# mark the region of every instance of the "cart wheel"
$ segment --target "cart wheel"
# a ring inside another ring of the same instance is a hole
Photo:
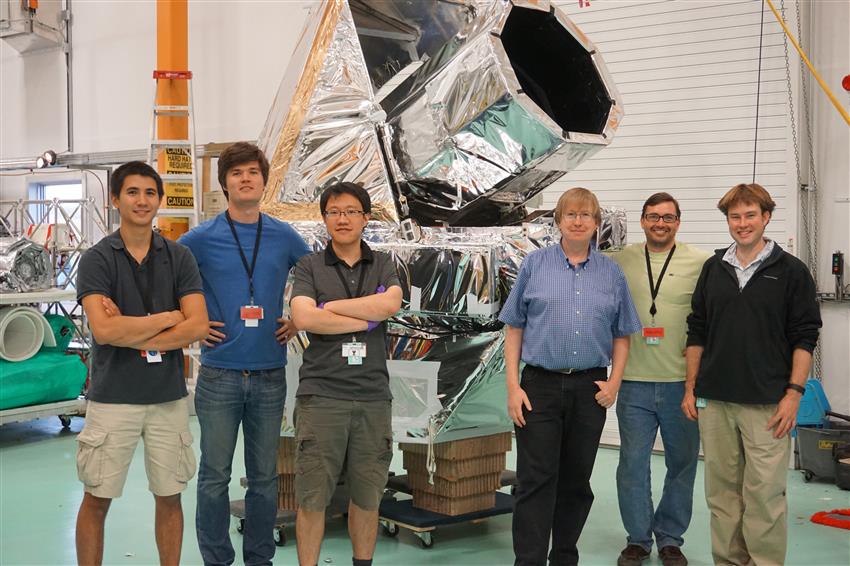
[[[809,470],[805,470],[804,473],[804,481],[808,483],[812,480],[814,476],[813,472]]]
[[[399,529],[397,524],[390,522],[385,522],[387,523],[382,523],[383,531],[385,535],[391,538],[395,538],[399,533]]]
[[[67,415],[59,415],[58,417],[63,428],[65,429],[69,429],[70,427],[71,421],[71,417]]]
[[[239,518],[241,519],[238,519],[236,529],[238,533],[242,534],[244,531],[244,519]]]
[[[281,547],[285,546],[287,541],[285,532],[284,528],[274,528],[274,539],[275,545]]]
[[[420,545],[424,548],[431,548],[434,543],[433,538],[430,532],[423,532],[421,533],[416,533],[420,541]]]

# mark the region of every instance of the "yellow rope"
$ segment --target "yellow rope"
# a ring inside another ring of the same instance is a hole
[[[832,103],[844,119],[847,124],[850,125],[850,116],[845,108],[841,104],[826,84],[812,64],[788,28],[785,22],[773,4],[771,0],[766,0],[767,3],[786,34],[813,75],[829,98]]]

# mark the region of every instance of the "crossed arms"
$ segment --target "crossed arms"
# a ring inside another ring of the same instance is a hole
[[[166,351],[178,349],[207,336],[209,328],[207,312],[203,293],[191,293],[180,298],[180,309],[146,316],[124,316],[112,300],[101,294],[89,294],[82,299],[82,305],[88,319],[94,337],[98,343],[141,350]]]
[[[297,328],[316,334],[330,335],[364,331],[369,329],[369,322],[378,322],[394,316],[401,307],[402,293],[400,286],[391,286],[385,292],[357,298],[329,301],[319,308],[313,298],[306,296],[295,296],[291,301],[292,320]]]

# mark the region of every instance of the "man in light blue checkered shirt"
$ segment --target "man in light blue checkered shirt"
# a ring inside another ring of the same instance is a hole
[[[589,482],[608,408],[615,402],[629,350],[629,335],[642,328],[622,270],[611,260],[595,251],[591,241],[602,218],[596,196],[586,189],[574,188],[561,195],[554,216],[562,234],[560,244],[532,252],[527,256],[499,318],[507,325],[505,349],[508,413],[516,425],[518,482],[513,520],[513,537],[516,566],[545,564],[551,534],[552,548],[547,557],[550,564],[578,564],[577,543],[594,498]],[[526,365],[519,380],[520,359]],[[607,378],[607,365],[613,368]]]

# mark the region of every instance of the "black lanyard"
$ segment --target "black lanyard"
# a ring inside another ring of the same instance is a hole
[[[652,271],[649,252],[647,247],[645,245],[645,255],[649,285],[651,295],[652,303],[649,311],[653,321],[657,310],[655,302],[659,292],[662,280],[666,272],[666,270],[676,249],[676,245],[674,244],[667,256],[658,279],[657,283],[653,281]]]
[[[147,314],[153,314],[153,304],[151,295],[154,284],[154,272],[155,254],[153,246],[153,241],[151,241],[151,247],[148,255],[146,267],[147,277],[146,287],[142,287],[139,276],[138,269],[134,264],[134,261],[125,247],[125,256],[131,269],[136,288],[141,298]]]
[[[240,242],[233,222],[228,211],[225,211],[225,215],[236,243],[243,266],[248,276],[250,300],[250,304],[254,305],[254,296],[253,275],[256,264],[262,229],[262,213],[259,217],[251,264],[250,268]]]
[[[361,265],[358,285],[356,295],[352,295],[351,290],[346,279],[341,270],[337,262],[334,266],[338,276],[345,289],[349,299],[358,298],[361,296],[366,273],[366,265]]]

